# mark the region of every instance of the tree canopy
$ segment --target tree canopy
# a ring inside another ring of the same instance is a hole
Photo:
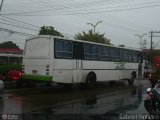
[[[77,39],[81,40],[94,42],[106,44],[111,45],[110,41],[111,40],[107,38],[103,35],[106,33],[101,34],[98,32],[94,34],[92,30],[89,30],[88,33],[87,33],[83,31],[81,32],[83,33],[79,33],[75,34],[75,39]]]
[[[14,43],[12,41],[8,41],[6,42],[0,43],[0,48],[19,48],[19,46],[18,46]]]
[[[42,26],[39,31],[39,35],[52,35],[57,36],[64,37],[61,33],[54,29],[54,27],[50,26]]]

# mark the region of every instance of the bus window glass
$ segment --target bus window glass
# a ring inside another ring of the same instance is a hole
[[[98,46],[93,44],[89,44],[88,43],[84,44],[84,58],[86,59],[90,59],[94,60],[98,59]]]
[[[120,61],[123,62],[125,61],[125,53],[123,49],[120,49]]]
[[[120,57],[119,49],[117,48],[111,48],[111,51],[112,61],[119,61]]]
[[[129,49],[128,54],[129,62],[132,62],[132,51],[130,50]]]
[[[72,42],[70,41],[60,40],[56,40],[56,49],[55,47],[56,51],[56,57],[67,58],[72,58],[73,55],[71,54],[73,53],[72,49],[73,47],[72,46]]]
[[[8,64],[8,57],[2,56],[0,56],[0,63],[1,65]]]
[[[106,47],[102,46],[100,46],[100,60],[105,60],[109,61],[110,59],[110,51],[109,47],[104,46]]]
[[[14,65],[19,64],[19,58],[15,57],[9,57],[9,64],[16,64]]]
[[[129,57],[128,56],[128,52],[129,54],[128,50],[124,50],[124,61],[127,62],[128,62]]]
[[[128,58],[129,54],[128,56],[128,50],[122,49],[120,49],[120,61],[124,62],[128,62]]]
[[[138,62],[138,52],[134,52],[133,61],[133,62],[137,63],[135,62]]]

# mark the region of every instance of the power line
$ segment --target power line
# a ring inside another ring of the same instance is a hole
[[[15,19],[4,16],[0,16],[1,17],[11,20],[21,23],[32,26],[33,27],[41,28],[39,26],[32,24],[22,21]]]
[[[27,36],[35,36],[32,34],[25,33],[23,32],[19,32],[17,31],[4,28],[0,28],[0,31],[8,32],[20,35]]]
[[[95,11],[83,12],[69,13],[64,13],[52,14],[55,15],[68,15],[83,14],[88,14],[99,13],[114,12],[118,12],[125,11],[141,9],[155,7],[159,7],[160,5],[158,4],[156,5],[152,5],[137,7],[129,8],[119,9],[109,10],[99,11]],[[3,15],[10,15],[25,16],[48,16],[50,15],[44,14],[40,15],[36,14],[38,15],[29,14],[29,13],[44,12],[50,11],[50,9],[46,10],[42,10],[30,11],[24,12],[10,13],[0,14]]]
[[[121,29],[123,27],[124,29],[124,26],[121,25]],[[70,2],[66,5],[69,6],[70,4],[69,5]],[[65,7],[68,8],[73,8],[71,7]],[[114,23],[110,22],[112,24],[116,24]],[[64,7],[64,6],[65,5],[61,6]],[[103,1],[105,0],[101,0]],[[133,29],[132,27],[131,29]],[[41,0],[41,1],[42,1],[43,0]],[[67,2],[68,2],[68,1],[67,0]],[[98,1],[97,0],[97,2],[98,2]],[[46,1],[46,3],[47,3],[47,2]],[[73,5],[72,4],[72,6],[73,6]],[[3,15],[3,17],[4,17],[4,16]],[[107,21],[108,23],[108,20]],[[118,25],[116,25],[116,26],[117,26]],[[128,28],[127,27],[127,29],[128,29]]]
[[[31,28],[23,27],[16,25],[6,23],[2,22],[0,22],[2,24],[3,24],[15,27],[21,28],[34,31],[39,31]]]

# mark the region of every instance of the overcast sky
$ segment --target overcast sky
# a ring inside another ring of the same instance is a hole
[[[43,26],[43,25],[56,27],[55,29],[67,36],[74,36],[77,32],[87,31],[94,28],[90,25],[86,25],[89,23],[96,24],[97,21],[103,21],[96,26],[96,32],[105,33],[105,36],[110,39],[112,44],[119,45],[123,44],[127,47],[131,47],[138,48],[140,47],[140,38],[134,34],[139,34],[140,36],[144,34],[149,34],[142,37],[142,43],[145,39],[147,42],[146,47],[150,49],[150,31],[160,31],[160,0],[4,0],[2,8],[0,12],[0,28],[5,28],[4,30],[0,29],[0,42],[8,41],[9,40],[14,42],[18,45],[23,49],[24,47],[25,39],[29,36],[26,34],[30,34],[34,35],[38,34],[39,27]],[[154,37],[153,40],[155,46],[160,39],[160,37]],[[18,33],[7,32],[7,30],[12,30],[18,32]],[[160,43],[155,47],[160,49]],[[154,34],[159,36],[160,34]]]

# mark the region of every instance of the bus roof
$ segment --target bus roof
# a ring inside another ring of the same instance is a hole
[[[80,40],[66,37],[62,37],[50,35],[36,35],[38,36],[33,36],[25,40],[27,41],[38,38],[45,38],[49,39],[53,38],[62,39],[74,41],[86,43],[90,43],[93,44],[106,46],[118,48],[127,49],[131,50],[142,51],[142,50],[138,48],[126,47],[121,47],[113,45],[110,45],[99,43],[88,41]]]

